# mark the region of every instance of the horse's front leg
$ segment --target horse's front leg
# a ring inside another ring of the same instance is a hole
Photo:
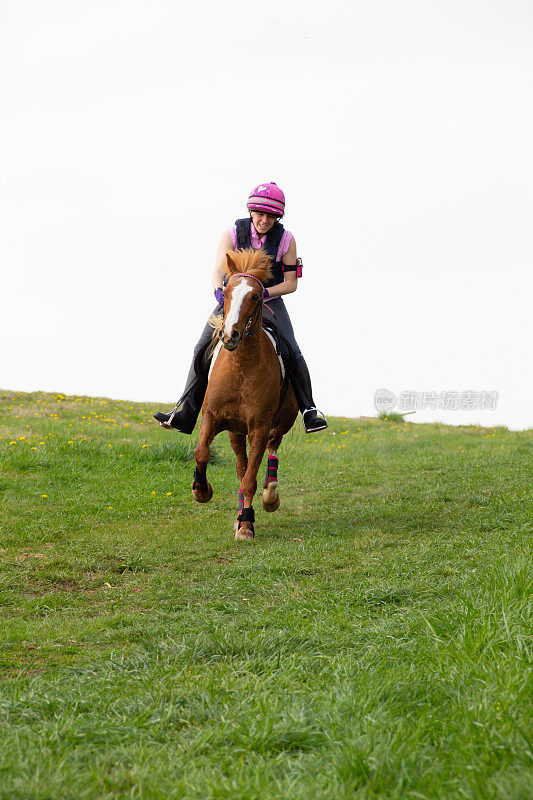
[[[229,431],[229,440],[236,457],[236,471],[239,482],[238,503],[238,515],[240,515],[244,507],[244,496],[241,487],[241,482],[247,469],[248,459],[246,448],[246,435]],[[238,529],[239,521],[235,522],[235,529]]]
[[[244,497],[244,507],[239,515],[237,528],[235,534],[236,539],[251,541],[254,537],[254,524],[255,518],[252,504],[257,488],[257,475],[264,453],[268,439],[270,426],[266,425],[249,433],[250,445],[247,468],[241,481],[241,490]]]
[[[193,497],[197,502],[204,503],[209,501],[213,495],[213,489],[206,476],[207,464],[210,458],[210,448],[209,446],[217,432],[214,420],[211,414],[205,413],[202,418],[199,441],[194,453],[196,464],[192,488]]]

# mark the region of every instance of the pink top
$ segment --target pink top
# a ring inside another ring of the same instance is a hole
[[[276,261],[281,261],[283,256],[287,253],[290,243],[293,238],[292,232],[285,230],[281,239],[277,254]],[[250,221],[251,231],[251,244],[254,249],[260,249],[266,242],[266,233],[263,237],[259,237],[255,228]],[[228,229],[231,239],[234,252],[237,250],[237,236],[236,225],[234,225]]]

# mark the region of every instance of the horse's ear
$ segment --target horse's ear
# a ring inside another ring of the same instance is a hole
[[[238,271],[238,267],[235,263],[232,257],[231,251],[227,251],[226,254],[226,262],[228,269],[230,273],[234,273]]]

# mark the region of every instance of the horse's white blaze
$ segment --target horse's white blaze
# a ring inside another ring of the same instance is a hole
[[[224,330],[224,334],[230,338],[232,328],[238,320],[243,299],[253,288],[246,279],[243,279],[235,288],[232,293],[231,305],[227,315]]]

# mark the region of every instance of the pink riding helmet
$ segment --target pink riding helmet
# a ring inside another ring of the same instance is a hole
[[[247,204],[247,209],[252,210],[261,211],[281,217],[284,215],[285,203],[285,198],[284,194],[275,183],[270,182],[259,185],[253,189],[249,196]]]

